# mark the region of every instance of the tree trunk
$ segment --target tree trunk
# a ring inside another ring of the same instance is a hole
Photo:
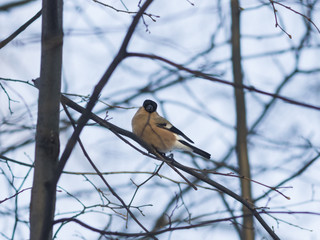
[[[55,173],[59,155],[59,113],[60,97],[61,77],[62,55],[63,32],[62,25],[62,0],[43,0],[42,17],[42,24],[41,65],[39,86],[38,113],[36,136],[35,162],[34,167],[34,175],[30,211],[30,240],[52,240],[52,222],[54,217],[56,192]]]
[[[240,175],[245,177],[250,178],[250,168],[247,149],[247,136],[246,113],[244,93],[242,86],[243,82],[241,62],[240,35],[240,11],[239,4],[238,0],[231,0],[232,20],[232,35],[231,39],[232,47],[232,57],[233,71],[234,83],[236,84],[235,91],[236,116],[237,120],[237,131],[236,148],[239,167]],[[250,240],[254,240],[253,217],[251,213],[247,207],[243,206],[242,212],[244,216],[243,221],[242,234],[241,239]],[[252,203],[251,188],[251,182],[245,179],[241,179],[241,196],[249,202]]]

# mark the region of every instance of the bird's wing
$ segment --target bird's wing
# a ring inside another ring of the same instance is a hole
[[[164,118],[160,116],[157,116],[159,117],[155,118],[156,125],[161,128],[166,129],[172,132],[181,136],[187,140],[188,141],[192,143],[194,143],[191,139],[186,136],[185,134],[175,127],[167,120]]]

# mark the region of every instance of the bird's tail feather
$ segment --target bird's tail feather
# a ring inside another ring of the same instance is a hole
[[[194,146],[183,140],[179,139],[178,141],[190,148],[191,148],[193,152],[205,158],[210,159],[211,156],[212,155]]]

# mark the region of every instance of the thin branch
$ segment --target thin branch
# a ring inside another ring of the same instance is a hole
[[[240,240],[241,238],[241,230],[239,226],[239,224],[236,218],[235,219],[234,211],[230,206],[226,199],[225,198],[225,194],[221,192],[220,191],[220,196],[222,200],[223,203],[227,209],[227,210],[231,216],[232,217],[234,218],[232,222],[236,232],[237,232],[237,233],[239,237]]]
[[[2,41],[0,43],[0,49],[7,45],[10,42],[22,32],[30,25],[41,16],[42,12],[42,10],[41,10],[37,13],[30,19],[20,27],[13,33],[8,37]]]
[[[320,29],[317,26],[311,19],[311,18],[295,10],[288,6],[283,4],[283,3],[272,0],[269,0],[272,5],[276,19],[276,27],[278,26],[283,30],[280,26],[280,25],[277,24],[277,19],[276,14],[277,10],[275,9],[274,4],[280,5],[281,6],[301,16],[311,23],[316,29],[318,32],[319,33],[320,33]],[[287,34],[287,36],[288,34],[291,39],[291,35],[290,35],[284,31]]]
[[[130,14],[136,14],[139,13],[135,11],[131,11],[118,9],[110,5],[97,0],[93,0],[93,2],[95,2],[116,11],[117,12],[125,13]],[[160,18],[160,16],[148,13],[143,13],[143,15],[145,15],[149,17],[152,21],[156,22],[155,18]]]
[[[0,86],[5,93],[8,99],[8,107],[11,115],[13,112],[11,108],[11,101],[15,102],[17,102],[12,99],[11,98],[6,90],[0,82]]]
[[[156,176],[162,177],[159,174],[160,169],[161,169],[164,164],[164,162],[162,162],[159,167],[157,166],[155,170],[151,175],[150,177],[149,177],[144,181],[140,184],[136,184],[132,179],[130,179],[132,183],[136,186],[136,190],[134,192],[130,201],[128,205],[128,207],[132,207],[131,206],[136,195],[139,189],[151,179],[155,176],[158,175]],[[142,215],[142,211],[140,211],[141,213]],[[127,219],[128,221],[128,218]]]
[[[2,159],[6,161],[7,163],[8,161],[11,162],[21,165],[28,167],[32,167],[33,169],[34,165],[33,164],[29,164],[22,162],[12,159],[0,154],[0,159]]]
[[[274,5],[274,1],[272,0],[270,0],[271,6],[272,4],[275,20],[275,27],[279,27],[291,40],[292,38],[292,36],[284,30],[278,22],[277,11]]]
[[[15,79],[4,78],[0,77],[0,80],[12,82],[15,82],[24,83],[30,86],[34,86],[34,84],[33,84],[28,81]]]
[[[256,201],[260,200],[266,196],[273,190],[280,187],[281,186],[286,183],[298,176],[305,172],[315,161],[319,159],[320,155],[319,151],[318,154],[313,158],[301,167],[298,171],[294,173],[286,179],[277,184],[274,188],[273,186],[274,189],[271,189],[259,197],[255,199],[254,198],[254,202],[258,202]]]
[[[276,187],[272,187],[260,182],[244,176],[237,175],[231,172],[232,173],[220,173],[215,171],[205,170],[193,169],[196,171],[207,173],[210,173],[218,175],[234,177],[241,179],[246,179],[244,180],[250,181],[257,184],[270,189],[270,191],[274,191],[278,193],[288,200],[290,200],[290,197],[287,196],[278,190],[276,189],[281,188],[293,188],[291,187],[282,187],[278,186]]]
[[[288,103],[308,108],[316,110],[320,110],[320,106],[313,105],[297,101],[277,94],[273,94],[256,88],[252,86],[248,86],[243,84],[241,85],[231,82],[213,77],[210,74],[204,73],[200,71],[190,69],[171,61],[167,59],[156,55],[150,54],[132,52],[128,53],[128,57],[139,57],[153,59],[161,61],[173,66],[179,69],[187,72],[192,74],[197,77],[198,77],[212,81],[217,82],[238,88],[242,88],[247,90],[250,91],[259,93],[263,95],[266,95],[271,97],[280,99]]]
[[[26,188],[20,191],[9,197],[2,200],[0,200],[0,204],[1,204],[6,201],[15,197],[21,193],[27,190],[31,190],[33,188],[29,187],[27,188]]]

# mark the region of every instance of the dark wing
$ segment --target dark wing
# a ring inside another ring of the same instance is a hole
[[[182,132],[178,129],[168,122],[164,122],[162,123],[157,123],[157,125],[158,127],[166,129],[181,136],[187,140],[192,143],[195,143]]]

